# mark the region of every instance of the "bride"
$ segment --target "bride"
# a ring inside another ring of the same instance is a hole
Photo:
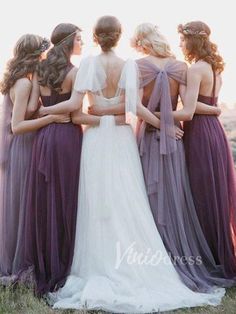
[[[118,313],[148,313],[209,304],[218,306],[225,291],[212,287],[212,291],[206,294],[193,292],[183,284],[175,270],[167,253],[155,225],[148,201],[136,141],[131,126],[127,124],[117,125],[114,116],[95,117],[87,115],[88,124],[94,124],[85,130],[82,150],[76,237],[73,262],[70,274],[64,287],[54,293],[50,293],[48,297],[54,308],[89,309],[98,309]],[[105,16],[99,19],[94,30],[94,38],[101,47],[102,53],[95,57],[89,57],[83,60],[77,74],[71,99],[62,103],[41,110],[43,114],[56,113],[64,113],[78,109],[78,115],[74,122],[79,123],[80,117],[85,114],[80,112],[81,102],[87,91],[90,105],[104,105],[112,107],[120,103],[121,113],[126,109],[126,120],[130,111],[140,116],[159,129],[159,120],[140,104],[139,99],[137,68],[134,61],[129,60],[125,62],[117,56],[112,49],[117,43],[121,34],[121,25],[115,17]],[[177,128],[176,133],[177,138],[183,136]],[[123,118],[122,114],[117,122],[121,123]]]

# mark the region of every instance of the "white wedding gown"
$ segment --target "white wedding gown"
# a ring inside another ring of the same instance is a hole
[[[163,244],[154,222],[147,198],[141,165],[135,137],[130,125],[116,126],[113,116],[103,116],[99,127],[88,127],[84,133],[81,162],[77,225],[73,265],[65,286],[55,293],[50,293],[49,298],[55,308],[82,309],[99,309],[115,313],[147,313],[205,305],[216,305],[220,303],[225,290],[219,288],[208,294],[196,293],[187,288],[181,281],[172,264]],[[109,99],[102,96],[101,90],[105,87],[106,76],[98,57],[89,57],[82,62],[74,87],[79,91],[92,91],[94,104],[110,106],[119,102],[119,95]],[[126,94],[126,108],[135,112],[135,108],[137,95],[137,84],[136,69],[134,61],[128,60],[124,66],[119,84],[119,90],[124,90]]]

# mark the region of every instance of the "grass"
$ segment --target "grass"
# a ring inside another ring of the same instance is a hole
[[[24,287],[12,288],[0,288],[0,314],[93,314],[91,313],[101,314],[105,312],[97,311],[98,312],[91,311],[87,312],[87,311],[61,310],[53,310],[46,304],[44,300],[40,300],[34,297],[32,293]],[[215,313],[236,314],[236,288],[228,289],[226,296],[225,296],[221,305],[217,307],[209,307],[211,306],[194,308],[182,310],[178,310],[169,312],[165,312],[165,314],[186,314],[190,313],[197,314],[217,314]]]

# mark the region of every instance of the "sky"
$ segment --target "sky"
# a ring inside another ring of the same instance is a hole
[[[82,1],[78,0],[68,0],[64,1],[58,0],[43,0],[39,1],[31,0],[27,0],[13,1],[4,1],[4,5],[1,9],[0,16],[0,76],[2,76],[6,62],[12,55],[12,50],[17,39],[22,35],[26,33],[34,33],[49,38],[54,27],[61,22],[68,22],[76,24],[83,29],[82,37],[85,43],[82,57],[92,53],[99,53],[99,49],[94,44],[92,40],[92,32],[93,26],[98,18],[103,15],[115,15],[121,22],[123,29],[123,34],[119,45],[115,51],[125,58],[131,57],[134,58],[141,57],[130,46],[129,41],[137,25],[144,22],[151,22],[158,26],[160,30],[167,38],[177,58],[183,60],[182,52],[179,47],[179,37],[176,30],[178,24],[188,22],[194,20],[201,20],[207,23],[211,27],[212,33],[211,38],[218,46],[220,52],[226,63],[226,67],[223,76],[223,85],[219,100],[227,104],[231,108],[236,102],[236,24],[235,11],[233,7],[234,0],[226,0],[222,1],[212,0],[197,0],[193,1],[187,0],[145,0],[141,1],[125,0],[101,0],[97,1],[87,0]],[[72,59],[75,65],[79,65],[81,57]]]

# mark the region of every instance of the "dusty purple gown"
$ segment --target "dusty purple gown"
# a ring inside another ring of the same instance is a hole
[[[231,149],[222,125],[216,116],[200,115],[195,114],[192,121],[184,122],[184,142],[188,169],[194,202],[200,223],[208,244],[217,263],[222,264],[226,278],[232,278],[236,276],[236,263],[235,250],[236,230],[236,178]],[[198,100],[209,105],[215,106],[217,102],[215,95],[215,74],[214,77],[214,83],[212,97],[207,97],[199,94]]]
[[[172,259],[174,266],[184,282],[191,290],[204,292],[211,290],[213,285],[226,286],[232,286],[236,281],[225,279],[221,266],[216,264],[210,250],[199,223],[193,201],[186,167],[184,147],[182,140],[175,141],[174,122],[172,112],[177,107],[178,96],[171,97],[170,88],[170,81],[171,79],[182,84],[186,84],[186,65],[182,62],[172,59],[165,65],[164,69],[160,69],[145,58],[137,60],[141,78],[141,87],[151,88],[150,97],[144,93],[143,104],[152,112],[157,111],[161,111],[161,124],[160,131],[155,129],[148,129],[146,123],[143,121],[137,130],[138,143],[147,191],[151,208],[155,222],[166,248]]]
[[[27,266],[34,266],[36,279],[36,290],[37,294],[41,295],[49,291],[53,291],[62,286],[70,270],[73,256],[77,211],[77,207],[80,161],[82,141],[82,128],[72,123],[61,124],[53,123],[38,131],[35,138],[32,154],[32,159],[28,184],[29,188],[28,192],[26,209],[27,215],[26,221],[25,248],[25,260]],[[70,98],[71,93],[59,94],[53,91],[50,96],[40,96],[44,106],[50,106]]]
[[[25,197],[28,187],[26,183],[29,170],[34,133],[28,133],[20,135],[13,135],[11,129],[11,119],[13,104],[8,93],[4,98],[1,107],[0,156],[0,281],[5,284],[11,282],[12,275],[17,273],[20,261],[22,258],[22,245],[21,241],[24,229],[25,207]]]

